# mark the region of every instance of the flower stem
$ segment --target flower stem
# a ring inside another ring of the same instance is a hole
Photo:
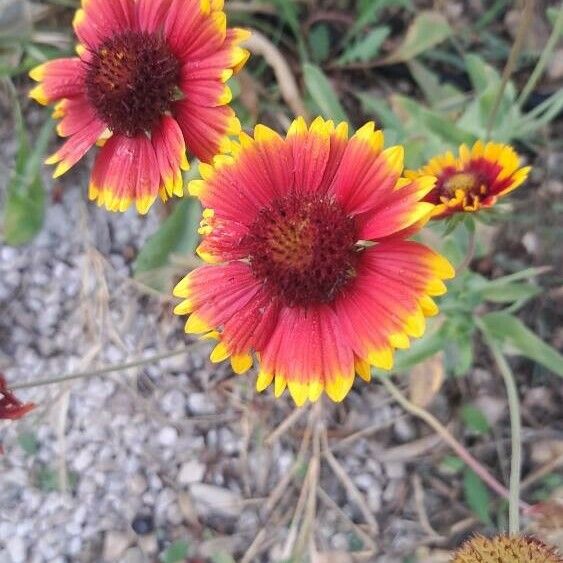
[[[520,490],[521,468],[521,430],[520,407],[517,388],[513,374],[507,361],[495,342],[484,332],[484,337],[503,378],[507,394],[509,409],[511,432],[511,468],[509,490],[509,533],[512,535],[518,535],[520,526],[519,517]]]
[[[511,75],[514,70],[528,31],[533,18],[533,11],[535,0],[524,0],[524,8],[521,14],[519,25],[514,42],[507,61],[503,71],[501,82],[491,111],[489,116],[486,133],[486,138],[489,139],[492,131],[497,113],[500,106],[503,95]]]
[[[113,372],[129,369],[172,357],[188,353],[204,343],[206,341],[198,341],[187,346],[126,363],[112,365],[94,369],[88,371],[71,373],[61,376],[33,380],[12,385],[8,387],[11,391],[22,389],[59,383],[76,379],[92,377],[102,375]]]
[[[467,269],[470,265],[473,259],[475,254],[476,244],[476,238],[475,227],[473,230],[469,230],[468,239],[468,243],[466,253],[463,260],[460,264],[456,269],[456,276],[458,276]]]
[[[463,445],[457,441],[451,433],[430,413],[426,410],[410,402],[392,382],[387,375],[381,375],[380,379],[387,390],[400,405],[407,411],[413,415],[421,419],[434,429],[442,438],[454,451],[491,489],[504,498],[510,499],[511,497],[509,490],[496,480],[479,461],[475,459]],[[528,510],[531,506],[526,503],[517,499],[516,502],[516,509]]]
[[[517,101],[517,105],[522,108],[541,76],[558,41],[563,29],[563,2],[561,2],[556,20],[554,24],[552,32],[532,73],[522,91]]]

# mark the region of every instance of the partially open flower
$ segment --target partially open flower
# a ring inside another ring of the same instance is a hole
[[[285,139],[263,125],[256,126],[253,138],[243,133],[230,154],[217,156],[212,164],[199,167],[203,179],[190,182],[191,194],[198,196],[205,208],[200,232],[204,238],[197,252],[211,264],[195,269],[176,286],[174,294],[183,299],[174,312],[189,315],[185,331],[220,340],[211,354],[212,361],[230,360],[234,371],[241,374],[251,368],[255,352],[260,365],[256,386],[260,392],[274,382],[277,397],[288,387],[296,404],[317,400],[324,390],[333,401],[341,401],[350,390],[356,374],[369,382],[371,365],[391,370],[394,348],[408,348],[411,337],[420,337],[425,329],[425,316],[437,314],[437,306],[431,297],[447,291],[442,280],[455,275],[448,261],[420,243],[404,240],[426,222],[434,206],[421,201],[435,183],[434,177],[421,177],[412,181],[400,178],[403,167],[403,147],[396,146],[383,150],[383,134],[370,122],[349,139],[346,124],[316,119],[308,129],[302,117],[293,122]]]
[[[549,547],[534,537],[501,535],[491,538],[487,538],[480,535],[476,536],[466,541],[454,555],[451,563],[563,563],[563,559],[559,556],[554,548]]]
[[[22,417],[35,408],[35,404],[31,403],[23,403],[15,397],[13,393],[8,390],[6,381],[3,375],[0,373],[0,419],[5,419],[14,420]]]
[[[232,93],[225,83],[247,60],[249,52],[239,46],[249,33],[241,29],[227,29],[222,0],[82,0],[82,6],[76,13],[73,25],[79,40],[78,57],[52,60],[33,69],[29,76],[41,83],[30,92],[31,97],[43,104],[57,103],[53,117],[62,119],[57,128],[59,135],[69,138],[46,163],[57,164],[54,177],[64,174],[96,143],[103,145],[96,159],[89,188],[89,197],[112,211],[123,211],[134,201],[140,213],[146,213],[158,195],[164,200],[173,195],[183,196],[182,170],[188,169],[186,151],[203,161],[209,161],[218,152],[228,147],[228,136],[240,132],[240,124],[229,105]]]
[[[511,146],[491,142],[484,144],[478,140],[470,150],[466,145],[460,146],[458,158],[450,152],[432,158],[424,167],[417,171],[406,171],[405,176],[415,179],[421,176],[432,175],[437,176],[437,182],[433,190],[424,199],[436,205],[433,215],[433,219],[441,219],[459,212],[473,212],[493,206],[499,198],[504,196],[522,184],[527,177],[531,167],[519,167],[519,157]]]

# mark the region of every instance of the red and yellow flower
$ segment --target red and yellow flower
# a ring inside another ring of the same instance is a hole
[[[23,403],[9,390],[4,375],[0,373],[0,419],[16,420],[22,417],[35,408],[35,404],[31,403]]]
[[[211,164],[200,165],[201,179],[190,182],[189,191],[200,199],[204,207],[200,233],[204,238],[197,252],[208,264],[194,270],[177,285],[173,293],[184,300],[175,308],[175,314],[188,315],[185,331],[218,340],[210,356],[214,363],[229,358],[234,372],[243,373],[252,367],[255,355],[260,365],[256,385],[259,392],[273,383],[277,397],[287,388],[297,404],[317,400],[324,391],[333,401],[341,401],[351,389],[356,374],[369,382],[371,365],[388,370],[393,366],[393,349],[409,347],[410,337],[420,337],[425,329],[425,317],[438,313],[433,297],[447,291],[442,280],[455,275],[450,262],[423,245],[406,239],[426,222],[435,206],[421,201],[433,187],[436,179],[429,175],[412,180],[402,179],[403,147],[383,148],[383,134],[368,123],[349,139],[346,124],[316,119],[309,128],[301,117],[292,124],[285,139],[263,125],[256,126],[253,137],[241,133],[239,142],[232,142],[232,155],[218,155]]]
[[[95,143],[103,145],[96,158],[89,188],[89,198],[113,211],[124,211],[134,201],[140,213],[146,213],[158,195],[164,200],[174,195],[183,196],[182,170],[188,169],[186,151],[206,163],[216,154],[228,148],[229,136],[240,131],[239,122],[230,106],[231,92],[225,82],[244,65],[250,53],[238,45],[250,35],[243,29],[227,29],[223,0],[82,0],[82,6],[76,13],[73,24],[78,40],[77,57],[53,60],[34,68],[29,75],[40,83],[29,93],[32,98],[45,105],[57,102],[53,116],[59,119],[58,134],[69,139],[46,162],[57,165],[53,176],[57,177],[68,171]]]
[[[474,212],[484,208],[490,208],[501,198],[525,182],[531,167],[519,167],[519,157],[512,147],[498,143],[477,141],[470,150],[465,144],[459,148],[459,156],[457,157],[449,151],[432,159],[418,171],[406,171],[405,176],[414,179],[423,176],[432,175],[437,177],[437,182],[433,190],[424,199],[436,205],[433,215],[433,219],[441,219],[460,212]]]

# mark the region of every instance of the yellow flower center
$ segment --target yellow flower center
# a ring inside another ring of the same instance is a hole
[[[474,174],[467,172],[461,172],[453,175],[448,178],[444,183],[443,187],[445,192],[449,194],[454,195],[459,189],[466,193],[472,191],[476,186],[477,180]]]
[[[482,536],[477,536],[467,541],[463,545],[454,555],[453,563],[559,563],[563,561],[555,551],[533,537],[515,536],[507,536],[502,535],[492,538],[486,538]]]

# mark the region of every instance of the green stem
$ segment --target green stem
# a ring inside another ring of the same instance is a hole
[[[49,378],[38,379],[12,385],[7,388],[12,391],[46,385],[54,384],[76,379],[93,377],[117,371],[129,369],[172,357],[188,353],[206,341],[198,341],[187,346],[174,350],[151,356],[134,361],[120,364],[107,366],[83,372],[77,372],[60,376]]]
[[[563,31],[563,1],[560,5],[559,12],[550,36],[534,69],[522,91],[517,101],[517,105],[522,108],[531,93],[535,87],[541,76],[558,41],[560,36]]]
[[[519,533],[520,526],[519,517],[520,488],[521,472],[521,428],[520,405],[517,388],[514,376],[507,361],[495,342],[488,336],[486,332],[483,332],[486,341],[503,378],[507,394],[509,410],[511,430],[511,468],[509,488],[509,534],[514,535]]]
[[[473,230],[469,230],[468,237],[468,243],[466,253],[464,259],[456,269],[456,276],[458,276],[467,269],[470,265],[473,259],[475,254],[476,244],[476,239],[475,226]]]
[[[486,484],[501,497],[511,499],[510,491],[495,479],[479,461],[475,459],[463,445],[456,440],[446,427],[441,424],[439,420],[426,410],[410,402],[392,382],[388,375],[380,375],[379,378],[387,390],[400,405],[408,412],[421,419],[434,429],[442,438],[455,452],[482,480]],[[520,508],[525,511],[530,509],[530,505],[517,499],[516,504],[516,509]]]
[[[533,17],[533,9],[535,0],[525,0],[525,4],[524,9],[520,17],[519,25],[515,39],[502,75],[501,83],[498,90],[488,121],[486,133],[486,138],[489,139],[500,104],[505,90],[511,75],[516,67],[518,57],[522,49],[524,41]]]

